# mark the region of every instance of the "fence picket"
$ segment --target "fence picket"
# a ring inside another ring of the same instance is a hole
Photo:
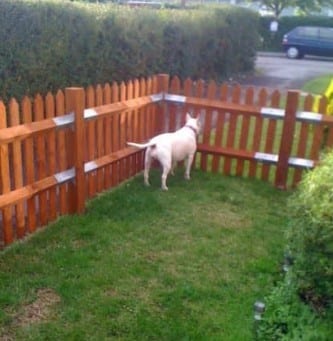
[[[204,145],[210,145],[211,143],[212,120],[212,109],[206,109],[206,111],[204,121],[203,137],[202,141]],[[207,98],[210,99],[215,99],[216,97],[216,90],[217,90],[215,82],[210,82],[208,86],[207,94]],[[200,166],[202,170],[207,171],[208,169],[208,157],[207,153],[202,153],[201,158]]]
[[[276,131],[276,120],[271,118],[268,122],[268,124],[266,138],[264,149],[265,154],[266,153],[272,153],[273,151],[273,144],[275,140],[276,136],[275,137]],[[274,91],[271,97],[271,104],[270,106],[274,108],[278,108],[279,106],[280,98],[280,94],[278,91]],[[261,179],[267,181],[269,177],[269,173],[272,166],[268,164],[263,164],[262,169],[261,175]]]
[[[116,113],[112,115],[112,141],[111,148],[112,152],[117,152],[120,148],[120,113]],[[118,160],[114,162],[113,162],[111,166],[112,168],[112,185],[115,186],[119,184],[120,180],[120,175],[119,177],[120,169],[120,161]],[[112,102],[114,103],[119,102],[120,99],[119,94],[119,88],[116,82],[113,82],[111,92],[112,90]]]
[[[46,156],[45,151],[46,153],[45,142],[45,135],[40,135],[35,136],[36,149],[37,171],[37,175],[36,180],[41,180],[47,176],[46,165]],[[43,226],[47,224],[48,220],[48,195],[47,191],[42,191],[38,196],[38,205],[39,205],[38,209],[39,213],[40,225]],[[35,117],[34,118],[35,121],[40,121],[44,119],[44,103],[43,99],[41,95],[37,94],[34,100],[34,105],[33,105]]]
[[[35,180],[35,169],[34,165],[35,163],[33,143],[33,138],[29,137],[23,142],[24,153],[25,183],[28,184],[32,184]],[[30,233],[34,232],[37,226],[36,213],[36,202],[35,197],[27,199],[27,228]],[[32,123],[32,103],[28,97],[24,97],[21,103],[22,113],[22,119],[23,123]]]
[[[87,135],[86,139],[87,143],[87,153],[88,157],[86,161],[93,161],[96,157],[96,121],[92,120],[87,122],[87,129],[86,133]],[[87,192],[90,199],[96,194],[97,190],[97,171],[92,171],[87,174],[88,180],[88,190]],[[95,106],[95,92],[93,87],[89,86],[86,90],[86,108],[90,108]]]
[[[259,151],[260,149],[260,145],[262,133],[263,123],[263,119],[261,115],[256,117],[255,116],[254,131],[252,141],[252,146],[251,150],[255,152]],[[259,92],[258,97],[258,102],[257,104],[262,107],[266,105],[267,94],[266,90],[261,89]],[[256,176],[257,168],[257,163],[254,159],[250,161],[249,170],[249,175],[250,177],[254,177]]]
[[[9,162],[8,145],[6,144],[0,144],[0,162],[1,160],[0,169],[0,186],[2,190],[2,194],[10,193],[11,187]],[[14,238],[13,232],[12,217],[12,207],[6,207],[2,209],[3,236],[4,244],[7,245],[13,242]],[[0,100],[0,129],[7,127],[7,116],[6,109],[4,103]]]
[[[104,141],[105,155],[107,155],[111,154],[111,143],[112,135],[111,131],[112,123],[112,118],[109,114],[104,120]],[[108,189],[111,187],[112,183],[111,178],[112,171],[111,173],[112,167],[113,166],[109,165],[105,167],[104,172],[104,189]],[[112,98],[111,87],[109,83],[104,84],[103,93],[103,105],[112,103]]]
[[[17,189],[23,187],[23,171],[22,154],[21,141],[14,141],[12,146],[13,150],[12,149],[13,155],[13,170],[12,175],[13,173],[14,184],[13,189]],[[25,234],[25,217],[24,206],[23,201],[15,205],[16,221],[17,237],[22,238]],[[10,126],[16,126],[20,124],[19,109],[19,105],[15,99],[11,99],[9,103],[9,108]]]
[[[56,132],[53,130],[48,133],[47,138],[47,151],[48,175],[56,174]],[[57,204],[56,187],[54,187],[49,190],[49,217],[51,221],[55,220],[57,216]],[[48,93],[45,99],[45,106],[46,118],[53,118],[55,115],[55,104],[53,95],[50,93]]]
[[[307,141],[309,137],[309,124],[305,122],[301,122],[299,123],[300,127],[299,138],[298,137],[297,155],[298,157],[303,158],[307,157]],[[313,96],[311,95],[307,95],[304,101],[304,110],[307,111],[311,111],[313,107]],[[295,169],[295,170],[292,183],[295,185],[301,180],[303,170],[300,168]]]
[[[237,124],[238,114],[231,114],[229,120],[229,127],[227,136],[226,147],[229,148],[233,148],[236,142],[236,134]],[[238,86],[234,86],[232,90],[232,103],[238,104],[240,101],[240,87]],[[224,174],[228,175],[231,174],[232,169],[231,166],[232,158],[228,157],[225,159],[224,168]]]
[[[66,139],[67,131],[61,129],[57,134],[57,147],[58,153],[57,151],[58,160],[57,165],[58,163],[58,172],[66,170],[68,165],[68,162],[66,146]],[[59,186],[59,211],[61,215],[68,214],[68,184],[64,183]],[[64,95],[62,91],[58,91],[56,95],[56,113],[55,113],[57,117],[63,116],[65,113],[65,102]],[[82,147],[85,148],[85,146]]]
[[[104,134],[105,118],[101,118],[96,121],[96,131],[97,147],[96,156],[97,158],[101,157],[105,155],[104,148],[104,139],[105,141]],[[97,182],[97,186],[96,190],[97,192],[101,192],[104,188],[104,170],[105,169],[101,168],[96,171]],[[103,105],[103,90],[100,84],[98,84],[95,89],[96,97],[95,106],[99,106]]]
[[[240,141],[239,148],[242,150],[247,150],[250,126],[250,117],[247,113],[243,115],[242,123]],[[254,95],[254,91],[253,87],[251,87],[246,89],[245,98],[245,104],[248,105],[253,105]],[[241,177],[244,173],[244,165],[245,161],[241,159],[239,159],[238,161],[237,159],[236,170],[236,175]]]

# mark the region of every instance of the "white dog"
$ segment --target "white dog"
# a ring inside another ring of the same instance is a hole
[[[190,172],[197,146],[196,138],[200,130],[199,118],[192,118],[188,113],[186,116],[186,124],[180,129],[172,133],[166,133],[158,135],[151,139],[148,143],[142,144],[127,142],[128,145],[142,149],[147,148],[145,155],[144,184],[149,185],[149,172],[151,165],[152,159],[157,159],[163,168],[161,180],[162,186],[161,185],[162,190],[168,190],[166,183],[167,177],[169,172],[173,173],[175,167],[178,161],[186,160],[185,179],[190,179]]]

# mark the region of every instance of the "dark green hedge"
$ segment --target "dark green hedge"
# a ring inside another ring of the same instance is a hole
[[[260,17],[260,27],[259,31],[262,38],[262,44],[261,48],[264,50],[273,51],[282,51],[282,44],[283,35],[298,26],[314,26],[333,27],[333,17],[313,16],[289,16],[287,17],[282,17],[278,20],[279,24],[279,28],[276,34],[272,35],[270,31],[270,23],[275,18],[271,17]]]
[[[182,77],[221,78],[252,69],[258,40],[258,17],[250,11],[228,7],[177,10],[131,9],[125,6],[94,4],[85,4],[67,1],[0,0],[0,97],[6,100],[12,96],[19,98],[39,92],[43,93],[72,85],[85,86],[92,84],[122,80],[164,72]]]

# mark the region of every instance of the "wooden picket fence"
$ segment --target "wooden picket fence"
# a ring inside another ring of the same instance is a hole
[[[219,87],[215,82],[193,81],[188,79],[182,83],[177,76],[170,79],[169,75],[157,75],[148,78],[87,88],[68,88],[53,95],[49,93],[44,98],[38,94],[33,100],[25,98],[19,103],[13,98],[7,107],[0,101],[0,248],[8,245],[63,215],[84,212],[86,200],[105,190],[111,188],[141,172],[143,168],[143,152],[126,145],[126,141],[145,141],[158,133],[175,130],[184,124],[186,112],[199,115],[202,123],[202,131],[198,139],[198,150],[194,166],[204,171],[218,172],[222,174],[258,178],[272,182],[281,189],[296,185],[300,180],[304,170],[313,168],[319,160],[321,151],[333,144],[333,118],[311,112],[314,98],[310,95],[301,98],[299,91],[289,91],[286,97],[278,91],[270,91],[251,87],[245,88],[223,84]],[[320,102],[319,112],[325,112],[327,103],[324,97]]]

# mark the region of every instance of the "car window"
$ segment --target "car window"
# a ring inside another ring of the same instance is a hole
[[[318,38],[318,28],[314,27],[299,27],[298,30],[298,35],[299,35],[306,38],[311,38],[313,39]]]
[[[328,28],[326,29],[320,29],[320,38],[326,40],[332,40],[333,42],[333,28],[331,29],[332,28]]]

